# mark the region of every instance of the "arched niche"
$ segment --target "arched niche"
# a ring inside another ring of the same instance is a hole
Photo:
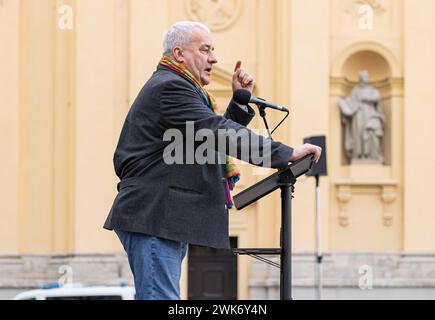
[[[401,74],[401,70],[395,58],[387,48],[373,43],[361,43],[350,47],[342,52],[333,65],[331,72],[331,93],[332,102],[338,109],[338,100],[347,96],[358,83],[359,79],[359,72],[366,69],[369,73],[369,83],[380,92],[382,108],[385,115],[384,134],[382,141],[382,146],[384,158],[384,163],[380,166],[391,166],[392,162],[392,116],[391,112],[392,104],[392,92],[395,81]],[[350,162],[345,153],[344,148],[344,137],[342,123],[341,121],[335,121],[335,125],[339,127],[339,135],[338,140],[341,145],[339,162],[341,166],[349,166]],[[336,112],[335,116],[341,120],[340,112]]]
[[[355,53],[347,59],[344,63],[342,67],[341,74],[349,81],[355,83],[359,82],[358,75],[361,70],[368,70],[370,77],[370,83],[376,83],[385,80],[391,77],[391,70],[390,66],[385,58],[376,52],[367,50],[363,50]]]
[[[345,248],[350,236],[360,238],[361,248],[366,248],[372,246],[366,238],[367,230],[382,233],[385,247],[394,250],[400,248],[402,236],[402,203],[400,191],[402,186],[403,150],[403,91],[402,68],[396,56],[386,46],[373,42],[366,42],[362,41],[351,45],[345,48],[336,55],[331,62],[330,79],[330,109],[329,116],[330,122],[328,160],[334,187],[331,191],[331,219],[338,219],[336,224],[330,223],[331,247],[339,250]],[[348,96],[354,86],[359,82],[359,70],[367,70],[369,74],[369,83],[380,91],[382,107],[385,117],[383,142],[384,164],[349,162],[344,151],[342,118],[338,103],[339,99]]]
[[[331,66],[331,78],[343,77],[343,72],[344,66],[349,60],[353,56],[362,52],[370,52],[378,56],[383,60],[385,60],[387,65],[389,66],[391,78],[402,78],[402,69],[396,57],[388,48],[381,44],[376,42],[366,41],[368,42],[361,42],[355,43],[346,48],[337,55],[334,59]]]

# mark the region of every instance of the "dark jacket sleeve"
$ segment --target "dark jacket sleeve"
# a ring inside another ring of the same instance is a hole
[[[167,128],[175,128],[184,133],[186,126],[186,122],[193,122],[195,132],[202,129],[209,129],[217,140],[223,138],[226,142],[226,153],[231,156],[252,164],[266,167],[279,168],[286,167],[293,152],[293,149],[283,144],[255,134],[244,126],[230,119],[217,115],[207,107],[202,99],[192,86],[182,79],[166,82],[160,92],[160,96],[162,119]],[[240,108],[236,105],[230,106],[226,113],[232,118],[245,123],[249,122],[248,117],[238,112],[245,112],[234,108]],[[266,162],[259,163],[254,159],[252,149],[253,144],[256,149],[257,154],[264,159],[270,159],[270,163]],[[232,131],[235,134],[227,134]],[[216,151],[218,146],[220,144],[216,144]]]
[[[233,101],[231,101],[224,115],[224,117],[240,124],[244,126],[248,125],[255,115],[255,111],[248,105],[247,107],[247,111],[244,110],[240,107]]]

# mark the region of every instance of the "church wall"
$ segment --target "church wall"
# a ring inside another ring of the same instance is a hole
[[[435,38],[435,2],[428,0],[420,1],[418,6],[412,1],[405,2],[404,44],[405,88],[405,101],[403,134],[404,158],[404,202],[405,206],[404,227],[404,249],[411,251],[433,251],[435,247],[435,239],[434,235],[435,225],[434,215],[435,211],[435,203],[431,201],[435,193],[433,183],[435,176],[434,166],[435,160],[435,154],[432,149],[435,144],[435,127],[433,126],[435,93],[434,89],[435,79],[435,63],[433,58],[435,50],[435,43],[431,40]]]
[[[327,135],[328,177],[321,177],[322,244],[326,252],[399,252],[414,253],[429,254],[435,250],[435,206],[430,200],[435,192],[432,184],[435,159],[433,126],[430,121],[435,117],[433,84],[435,43],[434,6],[433,0],[393,0],[373,1],[373,24],[358,12],[363,0],[256,0],[224,1],[230,10],[218,19],[194,5],[198,1],[162,0],[2,0],[0,4],[0,30],[2,71],[0,75],[0,116],[2,155],[1,177],[3,181],[0,233],[0,254],[8,255],[3,266],[35,266],[25,255],[78,254],[82,270],[93,263],[85,257],[97,257],[96,264],[115,278],[116,269],[129,280],[124,261],[115,257],[123,251],[115,235],[101,229],[116,193],[117,178],[113,171],[112,157],[124,119],[139,90],[155,69],[160,56],[163,31],[176,20],[199,19],[212,26],[218,61],[210,88],[223,109],[231,96],[231,74],[238,58],[256,78],[255,95],[290,107],[290,119],[276,132],[275,138],[293,146],[300,144],[305,136],[323,134]],[[338,99],[346,96],[358,80],[357,72],[365,67],[369,70],[371,83],[381,94],[387,120],[384,139],[385,165],[349,165],[345,159],[342,144],[342,130]],[[238,237],[240,247],[275,247],[279,245],[280,212],[280,194],[276,193],[241,212],[231,211],[230,234]],[[315,245],[314,216],[315,211],[314,178],[301,178],[296,187],[293,211],[293,250],[297,255],[312,254]],[[249,298],[253,263],[249,257],[239,257],[239,298]],[[236,193],[273,172],[259,170],[241,163],[243,178]],[[61,28],[69,11],[57,11],[65,4],[72,14],[72,28]],[[187,258],[183,266],[182,288],[184,298],[187,293]],[[282,114],[269,110],[268,117],[271,126],[280,122]],[[0,284],[14,285],[13,281],[2,280],[11,270],[5,267],[0,275]],[[264,123],[257,117],[250,127],[262,131]],[[52,272],[48,278],[29,276],[25,279],[52,279],[56,274]],[[431,275],[429,265],[423,273]],[[333,258],[331,264],[345,258]],[[54,268],[60,263],[48,264]]]

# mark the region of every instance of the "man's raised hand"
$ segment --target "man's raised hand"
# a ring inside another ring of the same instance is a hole
[[[254,79],[249,73],[242,69],[241,68],[242,63],[241,61],[237,61],[234,71],[232,82],[232,86],[233,92],[234,92],[239,89],[243,89],[247,90],[252,94],[254,86]]]

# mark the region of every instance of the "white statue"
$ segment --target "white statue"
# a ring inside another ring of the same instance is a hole
[[[383,164],[384,160],[382,145],[382,140],[384,133],[384,127],[385,117],[382,109],[379,91],[368,83],[369,76],[368,71],[364,70],[359,73],[360,79],[359,83],[355,86],[347,97],[339,100],[339,104],[344,125],[344,148],[351,163],[374,163]]]

